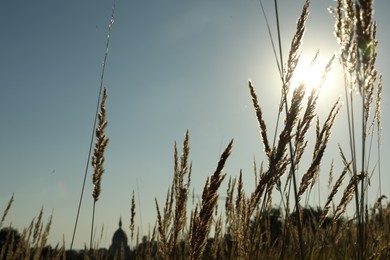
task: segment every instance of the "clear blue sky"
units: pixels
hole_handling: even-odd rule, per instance
[[[136,193],[137,207],[136,224],[145,235],[153,227],[156,214],[154,198],[162,205],[169,186],[173,170],[173,146],[175,139],[181,147],[185,130],[190,130],[191,158],[193,165],[193,187],[197,194],[201,192],[206,177],[214,171],[220,154],[231,138],[235,139],[233,151],[225,169],[229,176],[238,176],[239,170],[243,169],[247,195],[253,190],[253,157],[259,165],[264,158],[256,120],[247,86],[247,79],[253,79],[270,130],[274,128],[277,105],[279,100],[280,84],[265,23],[258,1],[131,1],[117,0],[115,18],[104,84],[108,89],[107,112],[109,145],[107,149],[101,196],[96,209],[96,226],[99,231],[104,224],[104,237],[99,246],[108,247],[121,215],[126,232],[129,224],[131,196],[133,189]],[[46,220],[53,210],[53,223],[48,241],[53,245],[65,238],[67,248],[70,243],[88,151],[98,91],[112,1],[23,1],[0,1],[0,67],[1,75],[0,116],[2,120],[0,134],[0,214],[14,192],[15,200],[6,222],[22,231],[43,206]],[[303,56],[312,57],[319,48],[321,58],[328,59],[338,49],[333,33],[334,20],[326,9],[333,1],[313,1],[303,48]],[[378,22],[378,70],[384,74],[383,86],[382,120],[384,133],[389,130],[388,52],[390,36],[388,28],[390,1],[378,0],[376,4],[376,18]],[[337,120],[322,168],[320,198],[323,204],[327,194],[326,182],[331,159],[341,167],[336,143],[341,143],[347,151],[345,115],[344,109]],[[280,1],[281,23],[285,56],[304,0]],[[74,248],[82,248],[89,240],[92,206],[91,167],[90,169]],[[336,65],[329,85],[320,99],[318,113],[323,121],[333,102],[344,92]],[[382,139],[382,189],[388,196],[390,189],[388,171],[390,164],[388,157],[390,142],[389,136],[385,134]],[[274,30],[273,1],[263,1]],[[377,195],[377,181],[373,179],[372,198]],[[226,181],[220,193],[225,194]],[[318,201],[318,195],[313,195],[313,200]]]

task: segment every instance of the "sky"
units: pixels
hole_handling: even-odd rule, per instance
[[[191,186],[195,194],[200,194],[207,176],[213,173],[221,153],[233,137],[233,150],[224,170],[227,176],[236,177],[243,171],[246,195],[254,189],[253,160],[259,165],[265,158],[256,119],[247,85],[250,78],[256,89],[269,131],[274,130],[281,85],[266,26],[259,3],[255,0],[235,1],[133,1],[117,0],[103,85],[107,87],[107,135],[110,139],[106,152],[101,194],[96,206],[96,231],[104,227],[99,247],[108,247],[121,216],[124,230],[129,234],[131,199],[132,191],[136,196],[136,223],[141,235],[148,235],[156,220],[155,197],[161,208],[172,180],[174,141],[181,148],[186,129],[190,134],[190,159],[193,165]],[[0,214],[4,210],[10,197],[14,194],[14,202],[5,222],[22,231],[43,207],[45,221],[54,214],[48,243],[54,245],[65,240],[66,247],[70,245],[88,154],[99,87],[109,22],[113,1],[93,0],[80,1],[16,0],[0,2],[0,31],[2,35],[0,54],[1,88],[0,103]],[[381,148],[382,193],[390,195],[390,178],[387,173],[390,163],[386,157],[389,153],[390,139],[385,133],[390,129],[388,80],[390,33],[387,27],[390,1],[377,0],[375,4],[378,46],[377,69],[383,74],[382,119],[383,134]],[[333,33],[334,19],[326,8],[335,2],[328,0],[312,2],[302,50],[303,59],[310,60],[319,49],[319,61],[326,61],[339,49]],[[328,193],[327,182],[330,165],[334,159],[336,177],[340,172],[341,163],[337,144],[348,150],[345,105],[336,121],[321,169],[320,184],[312,195],[312,205],[323,204]],[[318,114],[322,123],[337,98],[343,97],[344,89],[337,59],[319,99]],[[283,52],[286,56],[304,0],[279,1]],[[89,245],[92,210],[92,167],[89,168],[74,248],[83,248],[85,243]],[[275,29],[273,1],[263,0],[273,33]],[[378,179],[373,177],[369,195],[373,202],[378,194]],[[220,189],[222,196],[226,191],[227,178]],[[305,160],[310,160],[311,152],[310,147]],[[280,205],[275,199],[272,204]]]

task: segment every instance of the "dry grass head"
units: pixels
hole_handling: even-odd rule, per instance
[[[221,156],[216,169],[213,175],[206,179],[206,183],[204,187],[202,195],[202,199],[199,212],[196,207],[191,220],[190,241],[190,259],[200,259],[204,250],[211,225],[212,221],[212,217],[213,213],[218,201],[218,190],[225,176],[222,171],[227,160],[232,150],[233,140],[231,141],[221,155]]]
[[[334,121],[340,109],[339,101],[337,101],[331,110],[326,121],[325,122],[323,127],[320,131],[319,126],[319,120],[317,120],[316,142],[315,142],[313,155],[311,164],[302,178],[298,193],[299,198],[306,190],[311,183],[312,187],[319,173],[321,161],[331,134],[331,129],[334,123]]]
[[[179,235],[182,234],[186,224],[186,218],[187,205],[190,187],[192,166],[189,162],[189,153],[190,149],[189,140],[189,133],[187,130],[185,136],[183,143],[182,153],[179,160],[176,142],[174,145],[174,170],[172,186],[168,191],[163,214],[162,216],[156,199],[156,205],[158,216],[158,222],[157,220],[159,235],[160,255],[165,258],[175,258],[183,252],[178,252]],[[185,176],[188,176],[185,182]]]
[[[135,224],[136,207],[135,202],[135,195],[134,190],[133,190],[131,202],[131,211],[130,224],[129,229],[130,227],[131,236],[131,240],[133,240],[133,239]]]
[[[329,61],[325,67],[323,72],[321,76],[321,80],[316,87],[312,88],[311,92],[307,99],[306,108],[301,119],[299,119],[296,130],[294,142],[295,152],[294,160],[295,164],[299,164],[302,156],[307,146],[306,135],[311,125],[313,119],[315,118],[316,112],[317,103],[322,86],[331,68],[332,63],[334,59],[334,55]],[[312,63],[315,63],[318,57],[318,51],[312,61]]]
[[[333,221],[334,221],[338,220],[345,211],[346,208],[352,199],[355,192],[356,183],[360,181],[362,181],[361,180],[359,175],[356,175],[352,176],[348,184],[343,193],[343,195],[339,204],[337,207],[333,217]]]
[[[167,246],[167,241],[166,234],[164,226],[163,221],[159,208],[158,203],[156,198],[155,200],[157,212],[157,217],[158,229],[159,233],[158,238],[160,243],[159,245],[159,249],[160,253],[164,259],[169,259],[169,252]]]
[[[100,113],[98,114],[98,118],[99,122],[95,132],[96,136],[96,142],[94,152],[92,159],[92,165],[94,169],[94,174],[93,172],[92,181],[94,186],[93,195],[92,193],[95,203],[99,198],[101,191],[101,184],[102,176],[104,172],[104,166],[103,168],[104,160],[104,152],[107,146],[109,140],[105,134],[105,129],[107,125],[106,116],[106,109],[105,104],[107,97],[106,87],[104,88],[103,95],[100,106]]]
[[[229,177],[228,185],[227,190],[227,194],[225,202],[225,222],[227,226],[231,226],[232,223],[231,223],[234,218],[235,214],[235,210],[233,201],[234,199],[234,192],[236,181],[236,179],[231,177]]]
[[[306,29],[306,23],[308,16],[309,12],[310,0],[307,0],[304,5],[300,16],[296,25],[296,31],[294,35],[292,40],[288,57],[287,64],[283,79],[282,96],[283,94],[282,104],[286,100],[289,87],[291,83],[291,79],[293,75],[299,60],[300,54],[300,50],[303,40],[304,33]],[[281,103],[280,112],[282,109],[282,105]]]
[[[173,234],[170,239],[170,245],[171,251],[174,251],[174,248],[177,243],[179,234],[184,229],[186,222],[186,209],[189,193],[189,189],[191,181],[192,164],[188,165],[190,148],[189,141],[189,134],[188,129],[186,132],[182,150],[183,150],[182,154],[180,157],[180,166],[178,161],[176,143],[175,146],[175,166],[174,173],[173,186],[175,197],[175,213],[173,225]],[[185,175],[187,175],[187,180],[185,184],[184,180]]]
[[[256,187],[256,189],[252,196],[249,207],[253,213],[254,209],[259,202],[260,198],[265,190],[271,192],[274,186],[279,182],[280,178],[285,172],[288,166],[287,153],[286,155],[288,145],[291,140],[291,134],[298,120],[300,110],[305,91],[303,85],[294,90],[291,101],[291,106],[287,112],[284,127],[279,135],[279,139],[276,147],[270,147],[268,141],[265,123],[263,119],[262,114],[254,88],[251,82],[249,82],[249,87],[260,128],[261,135],[268,161],[268,169],[264,175],[260,176],[260,180]]]
[[[41,235],[43,226],[42,220],[43,214],[43,207],[42,207],[39,214],[34,226],[33,237],[32,244],[33,244],[37,243],[38,239]]]
[[[45,259],[50,256],[54,259],[60,259],[60,255],[64,255],[65,248],[64,243],[60,249],[58,249],[58,244],[55,248],[47,247],[47,243],[52,221],[53,214],[50,215],[47,223],[45,226],[42,219],[43,217],[43,208],[42,208],[37,218],[34,218],[27,229],[26,227],[20,235],[17,230],[10,227],[6,229],[9,230],[5,241],[0,241],[0,259]],[[45,248],[51,251],[44,251]],[[31,240],[31,236],[33,236],[32,242]],[[4,232],[3,228],[1,231]]]
[[[265,122],[263,118],[263,114],[253,85],[251,81],[249,81],[248,87],[249,85],[250,92],[252,99],[253,104],[260,129],[260,133],[262,141],[264,145],[264,149],[266,154],[269,159],[271,155],[271,147],[270,147],[267,135],[267,128]]]
[[[329,194],[323,210],[322,214],[320,218],[319,225],[322,226],[329,211],[332,201],[338,190],[341,186],[345,177],[345,176],[348,171],[350,164],[349,162],[347,165],[345,165],[344,169],[340,175],[332,189],[331,193]],[[333,166],[331,169],[333,170]]]
[[[3,212],[2,219],[1,217],[0,224],[0,228],[2,227],[5,219],[8,214],[9,211],[11,207],[14,200],[14,193],[9,200],[7,205],[4,211]]]
[[[225,223],[221,216],[214,221],[213,217],[219,196],[218,191],[226,175],[222,172],[225,164],[232,151],[232,140],[222,154],[215,171],[206,181],[199,204],[191,212],[187,222],[187,206],[191,180],[192,166],[189,160],[189,132],[185,133],[181,155],[174,144],[174,168],[172,184],[167,193],[164,208],[160,208],[156,199],[157,218],[149,244],[145,248],[138,247],[135,251],[138,258],[151,259],[153,242],[157,240],[159,253],[155,258],[168,259],[200,259],[209,257],[213,259],[281,259],[298,257],[297,253],[302,235],[305,237],[305,252],[309,258],[317,259],[346,258],[355,257],[356,245],[350,241],[356,241],[355,221],[343,222],[341,217],[356,191],[357,183],[362,181],[367,175],[353,175],[352,163],[339,148],[344,167],[332,187],[333,161],[330,172],[328,185],[330,190],[323,210],[319,218],[308,222],[316,228],[297,227],[293,224],[294,215],[290,214],[289,197],[290,191],[286,192],[286,187],[292,183],[290,178],[299,167],[308,145],[307,136],[316,115],[316,110],[319,93],[318,89],[312,90],[305,104],[305,86],[301,85],[293,91],[290,87],[291,80],[299,60],[310,2],[305,1],[291,45],[285,69],[280,72],[283,83],[281,103],[277,119],[285,106],[284,126],[276,126],[274,140],[269,139],[263,113],[253,85],[249,80],[249,90],[259,126],[261,139],[267,164],[263,171],[263,162],[258,170],[254,161],[255,189],[247,198],[244,189],[242,170],[237,178],[229,178],[225,208]],[[374,66],[376,56],[375,23],[373,19],[373,1],[339,0],[334,11],[336,19],[336,36],[341,46],[340,57],[345,66],[350,82],[349,87],[354,87],[364,94],[364,102],[365,120],[373,119],[370,129],[374,128],[375,123],[380,130],[381,76],[375,91],[377,75]],[[310,193],[320,174],[323,156],[331,135],[331,130],[340,108],[338,100],[330,111],[322,127],[318,118],[314,125],[316,137],[310,163],[304,172],[297,191],[296,211],[299,219],[303,216],[299,202],[302,195]],[[386,198],[381,196],[371,216],[366,212],[366,221],[372,225],[366,225],[367,234],[367,256],[378,259],[386,259],[390,257],[389,240],[390,207],[383,208],[381,201]],[[0,260],[6,255],[10,259],[40,259],[49,234],[52,218],[44,226],[42,209],[38,216],[22,234],[23,241],[15,252],[7,255],[4,248],[0,252]],[[97,139],[92,162],[95,170],[93,177],[94,189],[93,193],[94,203],[98,200],[101,190],[101,180],[103,172],[104,152],[108,139],[103,132],[107,124],[105,117],[105,110],[106,90],[100,105],[99,124],[95,131]],[[274,187],[288,203],[284,204],[285,215],[280,217],[280,235],[274,242],[271,220]],[[328,216],[336,195],[340,190],[348,172],[352,176],[333,215],[333,221],[330,227],[322,229],[323,224],[329,220]],[[135,226],[135,200],[133,191],[131,202],[130,230],[132,239]],[[96,250],[86,251],[85,259],[90,257],[103,258]],[[12,196],[4,212],[0,222],[1,228],[13,200]],[[64,245],[58,250],[57,259],[66,259]],[[324,70],[321,83],[324,80],[333,60],[333,56]],[[370,106],[374,101],[376,93],[375,114],[369,117]],[[288,175],[283,192],[281,188],[281,181],[287,171]],[[123,249],[117,253],[116,258],[125,258]],[[214,239],[208,239],[214,223]],[[139,245],[139,228],[137,228],[136,245]],[[15,238],[9,235],[8,241],[12,243]],[[229,231],[224,234],[223,222]]]

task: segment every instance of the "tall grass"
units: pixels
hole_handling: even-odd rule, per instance
[[[80,197],[77,210],[73,232],[71,241],[70,245],[70,249],[72,249],[76,233],[78,221],[81,209],[82,202],[84,194],[85,185],[91,157],[92,151],[93,142],[96,130],[95,130],[99,115],[99,107],[101,104],[101,100],[103,93],[103,87],[105,71],[108,55],[110,41],[113,23],[114,23],[115,13],[115,0],[113,0],[112,11],[108,26],[108,30],[105,48],[104,57],[102,65],[102,70],[101,75],[97,102],[94,121],[90,141],[86,163],[83,180],[82,184]]]
[[[106,148],[108,144],[109,139],[107,138],[105,133],[105,129],[107,125],[106,116],[106,111],[105,104],[107,97],[106,88],[103,89],[103,95],[100,106],[100,111],[98,117],[99,121],[95,131],[96,135],[96,142],[94,151],[92,159],[92,164],[94,171],[92,178],[92,182],[94,186],[93,193],[92,192],[93,202],[92,222],[91,231],[90,248],[92,248],[93,234],[94,223],[95,215],[95,207],[100,195],[101,191],[101,184],[102,178],[104,171],[104,163],[105,159],[104,154]]]
[[[190,134],[186,131],[180,155],[175,142],[173,154],[174,164],[172,182],[167,192],[165,202],[162,206],[155,200],[157,218],[153,233],[140,243],[137,236],[135,246],[127,257],[134,259],[390,259],[390,204],[384,206],[381,201],[386,197],[380,192],[375,204],[369,211],[368,192],[371,177],[375,172],[375,164],[380,165],[380,151],[372,167],[372,144],[376,133],[378,148],[380,143],[380,127],[381,77],[375,69],[376,26],[373,15],[373,1],[339,0],[332,11],[336,19],[335,34],[341,48],[337,56],[344,69],[347,122],[350,144],[349,155],[339,146],[341,160],[343,164],[339,173],[335,172],[332,161],[329,173],[321,171],[324,155],[331,136],[333,126],[342,108],[339,100],[335,100],[325,118],[320,118],[316,112],[320,90],[335,57],[331,57],[323,72],[319,85],[307,94],[304,81],[297,88],[293,88],[291,81],[298,64],[310,5],[310,0],[304,3],[288,53],[286,65],[283,61],[282,41],[279,25],[278,1],[274,0],[278,39],[276,47],[269,24],[268,30],[280,74],[281,97],[277,112],[276,128],[271,129],[265,119],[263,110],[253,82],[248,81],[248,91],[259,127],[259,136],[266,160],[258,166],[254,160],[254,191],[244,190],[243,174],[241,170],[237,178],[227,176],[223,170],[233,150],[233,139],[226,147],[221,155],[214,172],[206,179],[200,201],[188,212],[191,186],[192,166],[190,159]],[[9,226],[5,242],[0,245],[0,259],[37,259],[48,257],[55,259],[70,259],[75,256],[71,250],[66,251],[64,245],[43,253],[51,225],[51,216],[44,229],[42,208],[39,214],[19,236]],[[101,176],[103,172],[104,150],[108,140],[104,133],[106,123],[104,102],[107,96],[105,90],[100,105],[99,123],[96,129],[97,141],[92,161],[95,171],[93,178],[94,188],[94,206],[99,197]],[[328,174],[329,193],[322,208],[313,208],[302,202],[303,198],[309,199],[313,186],[318,183],[320,174]],[[113,254],[92,248],[94,217],[93,209],[90,250],[85,249],[78,257],[89,259],[125,259],[125,248]],[[226,178],[227,185],[224,215],[215,213],[221,185]],[[134,190],[131,198],[130,233],[133,241],[136,211]],[[349,220],[344,217],[345,209],[355,198],[355,216]],[[279,193],[282,203],[281,209],[272,207],[274,193]],[[13,201],[13,195],[4,211],[0,224],[1,228]],[[315,137],[310,153],[308,139],[311,132]],[[338,192],[342,198],[337,203],[335,199]],[[297,172],[302,171],[300,180]],[[319,57],[316,53],[313,62]]]
[[[358,244],[357,259],[363,259],[367,258],[367,205],[367,191],[371,176],[374,172],[374,168],[370,167],[371,143],[373,139],[368,137],[373,135],[377,125],[378,139],[378,151],[380,142],[380,110],[381,88],[381,78],[378,74],[375,67],[377,42],[376,37],[376,23],[374,19],[374,1],[357,1],[347,0],[338,2],[336,7],[333,11],[336,20],[335,33],[340,47],[339,58],[344,70],[345,92],[347,109],[349,144],[351,167],[349,169],[353,176],[350,183],[351,194],[354,191],[355,199],[356,217],[358,222],[357,229]],[[347,193],[344,197],[347,202],[353,197]],[[375,164],[381,164],[379,159]],[[357,92],[359,96],[354,95]],[[376,95],[376,103],[374,99]]]

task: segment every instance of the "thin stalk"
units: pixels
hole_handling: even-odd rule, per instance
[[[352,158],[352,173],[354,178],[356,178],[358,174],[357,171],[356,152],[355,129],[353,103],[353,83],[348,81],[346,75],[349,73],[349,77],[352,78],[351,71],[346,73],[345,66],[343,66],[344,72],[344,86],[346,99],[347,111],[348,128],[349,138],[349,142],[350,150]],[[356,214],[356,218],[358,222],[357,225],[356,233],[358,241],[358,245],[360,245],[361,239],[361,220],[362,222],[361,213],[361,205],[359,199],[359,193],[358,184],[356,180],[354,183],[355,200]],[[357,251],[357,258],[361,260],[361,253],[359,248]]]
[[[276,51],[275,45],[271,31],[267,16],[262,3],[262,0],[259,0],[259,2],[267,27],[268,32],[272,47],[276,63],[279,73],[280,78],[283,82],[283,73],[284,75],[283,66],[283,60],[281,56],[280,58],[281,61],[279,63],[279,58]],[[277,135],[277,131],[279,127],[279,123],[280,119],[281,111],[282,110],[278,109],[275,128],[274,132],[273,141],[272,147],[275,147],[275,144]],[[278,35],[279,41],[278,46],[279,44],[279,51],[281,54],[281,44],[280,35]],[[284,98],[282,94],[279,104],[279,108]],[[278,25],[279,27],[279,21],[277,21]]]
[[[284,76],[283,78],[284,72],[284,67],[282,51],[282,47],[280,31],[280,25],[279,20],[278,7],[277,0],[274,0],[275,9],[275,13],[277,26],[278,46],[279,48],[280,68],[280,76],[283,83],[283,90],[280,102],[281,103],[284,101],[282,100],[286,101],[286,98],[287,94],[284,87]],[[278,112],[277,120],[275,128],[274,136],[273,141],[273,147],[275,147],[275,143],[276,139],[277,131],[279,123],[281,111],[281,109],[279,109]]]
[[[103,90],[103,82],[105,71],[106,63],[108,55],[110,37],[111,33],[112,26],[114,21],[115,7],[115,0],[113,0],[112,12],[109,24],[107,38],[106,42],[105,53],[102,65],[102,71],[100,80],[100,84],[98,98],[96,107],[95,111],[95,115],[90,141],[88,155],[85,168],[83,181],[77,212],[70,246],[70,250],[72,250],[76,231],[81,208],[82,201],[84,193],[85,185],[91,157],[94,137],[98,116],[99,111],[99,107]]]
[[[291,165],[291,172],[293,181],[296,212],[297,223],[298,227],[299,244],[300,252],[300,259],[304,259],[304,253],[302,233],[302,227],[300,219],[300,213],[298,197],[297,185],[295,173],[295,166],[293,154],[294,154],[291,139],[290,137],[289,142],[289,149]],[[278,40],[280,56],[280,64],[282,64],[282,72],[284,76],[283,63],[283,57],[281,40],[279,19],[278,8],[277,0],[274,0],[275,7],[275,11],[277,26]],[[283,93],[284,105],[286,116],[288,113],[288,107],[286,95],[287,95],[286,91],[286,87],[284,77],[282,78],[283,88]]]
[[[299,241],[300,253],[300,259],[304,259],[303,236],[302,238],[302,226],[300,216],[300,212],[298,196],[297,185],[295,169],[295,165],[293,155],[293,149],[291,140],[289,140],[289,149],[291,164],[291,171],[293,183],[294,193],[295,202],[296,214],[298,230]],[[287,114],[288,110],[287,100],[285,100],[285,108]]]
[[[381,144],[380,139],[381,135],[380,131],[380,127],[378,125],[378,130],[377,146],[378,162],[378,169],[379,185],[379,197],[382,197],[381,180],[381,160],[380,153],[381,155],[380,142]]]
[[[352,168],[353,176],[356,177],[357,173],[356,159],[356,155],[354,129],[354,124],[353,101],[353,86],[351,82],[348,87],[348,82],[345,75],[346,75],[345,68],[344,69],[344,81],[347,109],[347,114],[348,126],[349,136],[350,148],[352,159]],[[355,197],[356,217],[358,221],[358,227],[356,230],[356,234],[359,241],[361,231],[360,229],[361,223],[361,219],[359,198],[359,194],[358,185],[356,181],[354,184]],[[360,253],[358,249],[358,259]]]
[[[90,250],[92,250],[93,236],[94,218],[95,220],[95,209],[96,201],[94,201],[93,205],[92,220],[91,228],[90,243]]]
[[[283,83],[284,68],[283,65],[283,58],[281,54],[279,58],[278,57],[273,37],[268,20],[262,1],[263,0],[259,0],[259,2],[266,24],[273,51],[280,78]],[[275,128],[274,131],[273,142],[272,147],[275,147],[276,137],[277,139],[277,134],[279,126],[281,111],[283,110],[278,109]],[[278,14],[277,3],[275,3],[276,8],[275,8],[277,20],[278,32],[278,41],[279,51],[280,55],[282,52],[281,47],[280,26],[278,17],[280,16]],[[268,193],[266,192],[264,195],[264,197],[260,212],[263,212],[267,198]],[[283,91],[279,104],[279,108],[280,108],[281,103],[283,102],[285,93]],[[281,189],[279,190],[282,200],[283,200],[283,193],[282,193]],[[288,213],[288,210],[284,202],[284,200],[283,202],[284,208]],[[284,258],[283,257],[283,252],[280,257]],[[267,188],[265,189],[268,189],[268,184],[267,182]],[[285,240],[286,239],[283,239],[283,244]],[[280,57],[280,61],[279,60]]]
[[[283,62],[282,47],[280,31],[279,17],[278,10],[277,0],[274,0],[275,8],[276,21],[277,25],[278,40],[279,50],[281,69],[282,75],[284,75]]]
[[[283,75],[282,71],[283,67],[283,64],[280,64],[278,58],[276,51],[275,45],[272,34],[268,20],[265,10],[263,5],[262,0],[259,0],[259,1],[264,18],[266,23],[268,32],[272,47],[274,55],[275,60],[278,68],[279,74],[282,80]]]
[[[365,90],[364,86],[361,87],[362,91],[362,143],[362,147],[361,170],[360,174],[362,179],[360,180],[361,184],[360,191],[361,192],[360,197],[361,195],[360,202],[360,219],[361,217],[359,229],[360,227],[359,248],[361,258],[359,259],[364,259],[365,243],[364,244],[365,238],[365,232],[364,228],[365,212],[364,208],[365,208],[364,186],[366,178],[365,175],[366,174],[365,169],[366,136],[366,122],[365,117],[366,113],[365,108]]]

